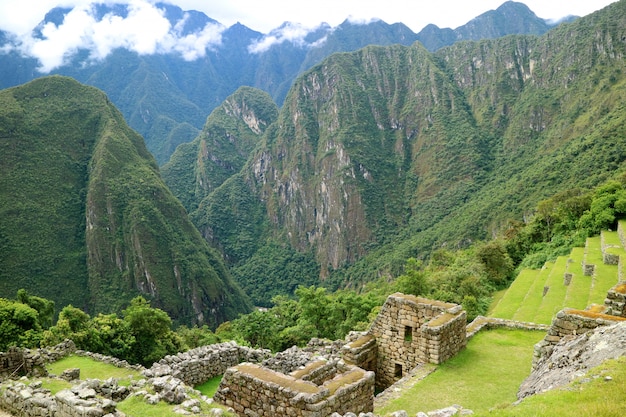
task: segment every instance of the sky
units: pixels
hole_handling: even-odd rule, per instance
[[[0,0],[0,29],[13,34],[12,42],[0,47],[0,52],[15,50],[26,56],[32,56],[40,60],[40,72],[48,72],[61,65],[78,49],[88,49],[92,60],[104,59],[114,48],[123,47],[144,54],[163,52],[177,52],[185,59],[192,60],[204,55],[207,50],[220,44],[222,30],[238,22],[267,36],[260,43],[250,46],[250,52],[260,52],[274,43],[283,41],[302,42],[304,35],[323,22],[335,27],[347,19],[355,23],[380,19],[388,23],[402,22],[417,33],[430,22],[442,28],[446,27],[455,28],[466,23],[474,17],[500,6],[505,0],[309,0],[305,1],[297,0],[161,0],[178,6],[185,10],[197,10],[218,21],[221,25],[209,25],[197,33],[182,35],[176,26],[172,27],[154,4],[155,0],[100,0],[99,3],[129,3],[131,12],[124,20],[118,16],[107,16],[101,20],[95,20],[88,5],[94,0]],[[555,20],[570,15],[584,16],[611,3],[616,0],[521,0],[541,18]],[[41,22],[47,11],[57,6],[77,6],[66,18],[62,25],[48,24],[42,30],[43,38],[33,38],[31,30]],[[294,22],[278,31],[274,30],[285,22]]]

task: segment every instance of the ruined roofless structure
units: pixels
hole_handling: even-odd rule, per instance
[[[342,347],[342,360],[321,358],[287,375],[250,363],[245,363],[229,368],[225,374],[214,398],[217,402],[233,408],[239,416],[325,417],[335,412],[342,414],[351,413],[372,412],[375,388],[384,389],[391,385],[416,366],[429,362],[438,364],[455,355],[466,345],[466,314],[460,305],[396,293],[389,296],[368,332]]]

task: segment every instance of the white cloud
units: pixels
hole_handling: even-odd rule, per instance
[[[128,5],[128,14],[124,17],[110,13],[97,20],[91,5],[79,5],[68,13],[61,24],[47,23],[41,30],[41,38],[34,38],[31,33],[18,35],[18,43],[14,47],[26,55],[34,57],[40,61],[40,71],[46,73],[66,63],[69,58],[80,50],[89,50],[89,60],[102,60],[117,48],[124,48],[140,54],[169,53],[177,53],[187,60],[192,60],[204,56],[207,48],[211,48],[220,43],[223,26],[215,24],[208,24],[200,31],[182,36],[182,30],[185,23],[184,19],[172,25],[161,10],[147,0],[129,0]]]
[[[281,27],[275,29],[258,41],[250,45],[248,49],[250,53],[261,53],[267,51],[272,46],[286,42],[290,42],[296,45],[304,47],[308,46],[305,38],[308,34],[317,29],[319,25],[315,27],[307,27],[300,24],[289,22],[285,22]],[[314,44],[319,44],[319,41]]]
[[[13,48],[40,59],[42,70],[48,71],[59,66],[78,50],[89,49],[91,59],[102,59],[115,48],[124,47],[139,53],[166,52],[179,53],[183,58],[191,60],[203,56],[207,49],[220,43],[224,25],[211,25],[194,34],[182,35],[182,21],[171,26],[155,4],[159,0],[0,0],[0,29],[20,39]],[[188,10],[199,10],[228,27],[238,21],[250,28],[269,34],[250,48],[251,52],[262,52],[276,43],[291,42],[306,47],[305,34],[324,21],[335,27],[347,18],[355,24],[381,19],[388,23],[402,22],[418,33],[428,22],[443,27],[458,27],[478,15],[501,5],[506,0],[440,0],[433,2],[410,0],[315,0],[293,0],[289,2],[282,0],[230,0],[226,1],[188,0],[161,0]],[[541,18],[560,18],[567,15],[585,15],[616,0],[570,0],[566,1],[518,0],[525,3]],[[79,7],[62,25],[45,27],[45,39],[32,39],[31,32],[51,8],[58,7]],[[125,18],[108,16],[96,21],[89,5],[95,2],[109,4],[122,3],[131,5],[132,12]],[[275,30],[271,30],[286,21],[297,22]]]

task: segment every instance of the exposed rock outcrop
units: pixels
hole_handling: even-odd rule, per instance
[[[618,358],[626,355],[626,322],[620,322],[613,325],[600,327],[581,335],[564,337],[554,347],[551,355],[540,358],[531,374],[522,384],[518,393],[519,399],[538,393],[547,391],[567,384],[577,377],[583,376],[588,370],[601,364],[606,360]]]

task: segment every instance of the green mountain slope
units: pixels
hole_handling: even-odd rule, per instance
[[[210,114],[200,135],[192,142],[179,146],[169,162],[161,170],[165,182],[190,213],[196,209],[201,201],[218,187],[227,179],[241,170],[250,154],[269,125],[277,119],[278,108],[267,93],[250,87],[241,87]]]
[[[333,53],[351,51],[370,45],[412,44],[418,39],[431,51],[458,41],[500,36],[512,33],[545,33],[552,25],[538,18],[524,4],[508,1],[497,9],[487,12],[455,30],[437,28],[431,25],[417,35],[402,23],[388,24],[382,21],[374,21],[364,24],[347,21],[336,27],[321,25],[302,39],[275,43],[267,49],[261,48],[251,52],[258,43],[268,38],[283,39],[282,29],[289,29],[290,23],[267,34],[261,34],[238,23],[223,31],[221,44],[207,47],[202,58],[188,61],[176,53],[147,55],[135,53],[119,47],[102,60],[92,60],[86,47],[80,47],[62,67],[55,69],[55,73],[71,77],[105,91],[124,115],[129,125],[144,137],[148,148],[161,166],[167,162],[178,144],[193,140],[210,112],[242,85],[254,86],[268,92],[278,104],[282,104],[288,91],[296,77]],[[38,75],[38,61],[16,52],[11,46],[14,42],[9,33],[0,31],[0,88],[11,87],[31,80]],[[158,3],[158,7],[167,19],[186,34],[199,33],[207,23],[217,23],[199,11],[184,11],[176,6]],[[61,25],[72,8],[53,8],[34,31],[36,36],[43,37],[41,30],[45,24]],[[99,21],[105,16],[125,17],[129,12],[126,4],[98,4],[95,20]]]
[[[410,46],[368,47],[357,52],[334,55],[299,78],[290,91],[276,123],[267,130],[262,142],[238,177],[222,187],[238,186],[238,191],[215,191],[239,196],[235,205],[229,199],[209,197],[192,218],[202,231],[240,269],[246,269],[247,256],[268,237],[296,251],[315,257],[321,276],[328,284],[345,285],[400,273],[407,257],[420,257],[443,245],[461,245],[497,232],[509,219],[521,220],[540,200],[572,187],[593,187],[624,168],[625,153],[624,110],[626,41],[620,28],[626,27],[626,1],[620,1],[594,14],[555,29],[542,36],[510,36],[500,39],[458,43],[432,54],[418,44]],[[268,228],[251,233],[249,211],[242,214],[241,201],[254,205],[256,223]],[[245,239],[238,240],[238,228],[230,228],[221,235],[215,230],[237,224],[245,226]],[[233,244],[239,241],[252,241],[256,244],[243,248]],[[272,276],[264,279],[271,288]]]
[[[13,297],[19,287],[54,300],[59,307],[70,303],[91,312],[119,311],[136,295],[141,294],[152,300],[154,306],[164,309],[178,322],[217,324],[249,309],[248,300],[231,279],[219,256],[210,249],[187,218],[185,210],[161,181],[156,163],[147,150],[141,137],[127,126],[121,115],[102,92],[65,77],[52,76],[0,92],[0,143],[2,158],[0,165],[0,267],[1,297]]]

